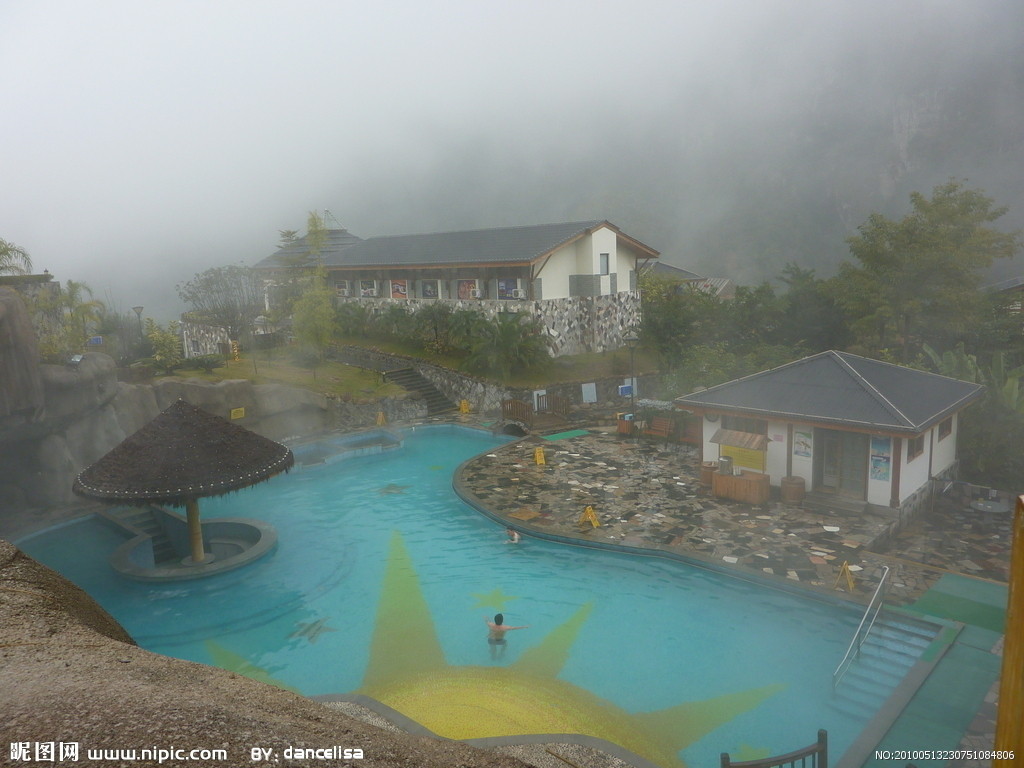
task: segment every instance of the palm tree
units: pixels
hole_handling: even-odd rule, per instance
[[[25,249],[0,238],[0,274],[25,274],[32,270],[32,264],[31,259]]]
[[[77,335],[79,339],[77,346],[85,341],[90,335],[90,329],[98,325],[101,319],[101,312],[106,308],[103,302],[92,298],[92,290],[86,283],[68,279],[61,297],[61,305],[64,311],[65,320],[73,335]]]
[[[502,380],[507,380],[515,369],[527,368],[538,365],[550,360],[551,340],[539,320],[516,313],[501,312],[492,321],[481,324],[477,330],[477,336],[466,362],[466,367],[473,372],[495,374]]]

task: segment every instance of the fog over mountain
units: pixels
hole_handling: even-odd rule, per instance
[[[0,92],[7,111],[0,151],[0,236],[24,247],[59,279],[83,279],[124,308],[139,303],[165,320],[181,309],[172,286],[211,266],[255,261],[274,251],[280,229],[303,229],[308,210],[325,209],[360,237],[606,217],[680,267],[750,282],[772,277],[790,260],[829,275],[848,253],[844,241],[873,210],[897,217],[908,211],[908,195],[957,176],[1010,208],[1001,228],[1024,227],[1024,4],[1016,0],[854,0],[826,3],[789,1],[525,3],[409,2],[176,4],[38,2],[0,7]],[[1019,265],[1000,265],[993,278],[1024,271]]]

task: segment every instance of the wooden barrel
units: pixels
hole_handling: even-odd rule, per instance
[[[804,498],[806,490],[805,485],[805,478],[796,476],[782,477],[780,489],[780,496],[783,503],[795,504],[801,502]]]
[[[703,462],[701,468],[701,485],[707,487],[711,487],[713,474],[717,471],[718,466],[718,462],[714,461]]]

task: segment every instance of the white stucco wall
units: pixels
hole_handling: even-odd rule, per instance
[[[770,484],[779,486],[783,477],[787,476],[787,461],[789,452],[788,431],[788,422],[768,420],[768,439],[766,463],[766,473],[770,475]]]
[[[534,274],[538,278],[542,281],[543,299],[569,298],[569,275],[577,274],[576,270],[578,261],[577,252],[580,243],[572,243],[555,251],[548,260],[537,267],[539,271]]]
[[[901,470],[899,494],[899,500],[901,504],[912,494],[924,485],[929,479],[928,471],[929,467],[930,441],[929,436],[926,432],[923,444],[923,451],[912,461],[908,461],[909,440],[905,438],[901,440]]]
[[[956,459],[956,447],[958,431],[958,415],[954,414],[952,418],[952,432],[940,441],[938,434],[938,425],[934,429],[934,444],[932,460],[932,477],[937,476],[952,465]]]
[[[719,445],[709,442],[720,427],[721,421],[717,416],[715,421],[709,421],[706,415],[703,419],[702,440],[703,440],[702,453],[703,461],[717,461],[720,455]]]

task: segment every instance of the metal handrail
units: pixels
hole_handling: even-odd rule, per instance
[[[881,578],[843,658],[833,674],[833,690],[836,688],[855,658],[859,655],[860,649],[871,631],[883,604],[887,581],[890,570],[889,566],[884,566]]]

